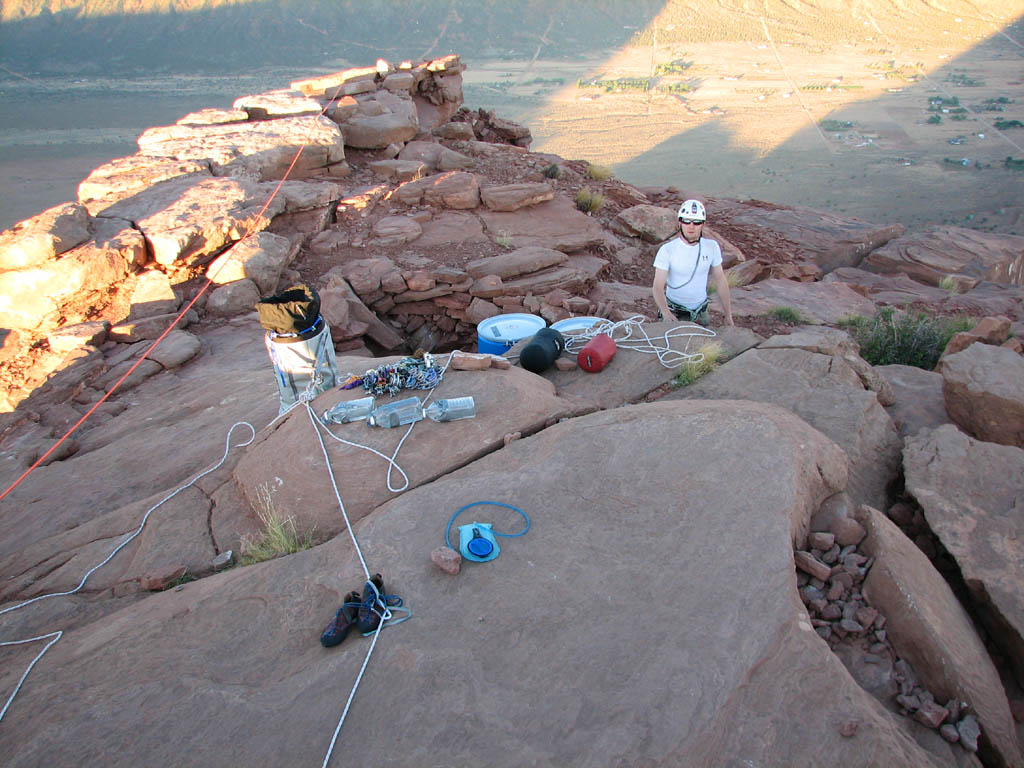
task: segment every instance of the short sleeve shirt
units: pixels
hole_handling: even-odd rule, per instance
[[[666,293],[667,298],[675,303],[690,309],[697,309],[707,298],[707,279],[711,268],[722,264],[722,255],[720,246],[714,239],[702,238],[695,244],[691,245],[680,237],[676,237],[660,247],[654,261],[653,267],[668,270]]]

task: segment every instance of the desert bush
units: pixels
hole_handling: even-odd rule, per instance
[[[561,169],[559,165],[555,164],[551,164],[544,169],[543,174],[546,178],[555,179],[559,178],[561,175]]]
[[[959,293],[959,283],[950,275],[948,275],[939,280],[938,287],[949,292],[951,296]]]
[[[577,193],[575,197],[576,207],[581,211],[588,213],[595,213],[604,205],[605,199],[603,195],[594,191],[587,187],[583,187]]]
[[[891,307],[881,308],[873,319],[856,316],[842,319],[838,324],[849,332],[860,347],[861,357],[871,365],[883,365],[898,364],[933,370],[948,342],[955,333],[973,328],[973,321],[967,318],[937,318],[922,312],[899,311]]]
[[[604,181],[613,177],[614,175],[613,171],[606,166],[595,164],[588,164],[587,173],[588,178],[597,181]]]
[[[265,561],[286,554],[292,554],[312,547],[313,530],[300,537],[297,531],[293,516],[285,517],[277,508],[268,485],[262,485],[257,488],[256,509],[257,515],[264,527],[263,532],[250,536],[243,536],[241,540],[241,554],[239,560],[240,565],[249,565]]]
[[[937,114],[933,114],[925,121],[929,124],[941,124],[942,120],[941,116]]]
[[[672,381],[673,387],[677,388],[687,386],[716,368],[724,353],[722,346],[717,342],[712,341],[701,346],[697,352],[697,356],[684,363]]]

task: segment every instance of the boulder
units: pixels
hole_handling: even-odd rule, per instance
[[[610,224],[612,230],[629,237],[639,237],[647,242],[659,244],[673,237],[678,234],[679,228],[676,211],[652,205],[645,204],[624,209],[617,214]]]
[[[0,233],[0,270],[16,269],[41,265],[87,241],[91,235],[89,213],[81,203],[69,202],[51,208],[36,216],[18,223],[11,229]]]
[[[415,113],[409,114],[387,112],[376,116],[356,115],[348,119],[342,124],[346,145],[362,149],[382,149],[393,143],[409,141],[419,132],[419,123]]]
[[[950,423],[942,390],[943,379],[941,374],[912,366],[898,365],[877,366],[875,370],[887,380],[893,392],[894,402],[887,409],[902,438],[916,434],[925,429],[932,429]]]
[[[1011,766],[1024,764],[1007,698],[999,674],[970,618],[943,577],[915,544],[878,510],[863,506],[857,510],[857,518],[869,532],[860,549],[875,559],[863,584],[864,595],[886,619],[885,632],[899,657],[911,663],[919,683],[940,701],[955,699],[968,702],[986,737],[982,743],[981,757],[985,764]]]
[[[754,284],[730,289],[733,317],[757,316],[765,314],[776,308],[793,308],[810,322],[834,324],[843,318],[853,315],[873,317],[876,311],[874,303],[845,284],[832,282],[806,283],[775,279],[761,281]]]
[[[175,313],[179,310],[182,300],[181,296],[174,291],[171,281],[164,272],[154,269],[149,269],[140,273],[135,277],[130,296],[131,307],[127,320],[137,320],[171,313]]]
[[[962,433],[952,424],[907,439],[903,454],[906,489],[919,502],[929,526],[958,565],[978,613],[992,637],[1014,669],[1018,684],[1024,684],[1024,598],[1019,586],[1024,580],[1024,499],[1021,495],[1020,477],[1024,477],[1024,449],[976,440]]]
[[[166,369],[177,368],[195,357],[201,351],[201,341],[196,335],[182,330],[172,330],[160,343],[156,348],[149,352],[148,358],[158,363]]]
[[[950,226],[936,226],[921,232],[900,237],[875,250],[866,257],[861,265],[863,269],[885,274],[903,273],[919,282],[936,287],[945,276],[959,276],[976,281],[982,280],[1000,283],[1024,284],[1024,236],[982,232],[977,230]]]
[[[212,175],[208,163],[202,160],[179,160],[173,157],[151,157],[140,153],[132,156],[115,159],[95,169],[78,186],[78,198],[92,215],[97,215],[113,203],[130,197],[163,181],[180,177],[198,175],[208,177]]]
[[[185,161],[206,161],[215,176],[244,176],[261,180],[280,179],[291,166],[292,177],[301,176],[345,160],[343,135],[337,124],[322,116],[300,116],[248,123],[205,126],[167,126],[147,129],[138,139],[141,155]],[[291,164],[301,146],[302,152],[296,165]]]
[[[418,205],[422,204],[455,209],[473,209],[480,205],[479,181],[474,174],[458,171],[453,171],[404,183],[397,187],[394,193],[396,199],[407,205]]]
[[[260,289],[252,279],[242,279],[234,282],[221,285],[210,292],[206,305],[206,311],[211,314],[222,316],[231,316],[254,311],[255,305],[261,297]]]
[[[51,349],[61,352],[69,352],[84,346],[98,347],[106,341],[110,326],[109,321],[90,321],[71,325],[64,326],[46,336]]]
[[[490,242],[490,238],[483,232],[483,228],[479,218],[470,213],[456,211],[443,210],[434,212],[431,219],[421,223],[422,233],[417,242],[417,247],[426,248],[458,244],[485,243]]]
[[[288,116],[307,115],[319,115],[323,108],[319,101],[308,97],[298,91],[289,89],[281,89],[260,94],[244,96],[234,100],[233,109],[243,111],[250,120],[263,120]]]
[[[745,238],[771,239],[771,250],[776,253],[785,252],[794,260],[806,259],[817,263],[826,274],[837,268],[858,266],[863,258],[905,232],[902,225],[878,226],[856,218],[848,218],[802,206],[785,206],[755,201],[746,202],[718,200],[714,206],[709,207],[714,225],[728,231],[730,239],[745,253],[756,254],[759,249],[755,246],[749,248]]]
[[[553,188],[548,184],[539,182],[524,182],[481,188],[481,198],[483,202],[491,211],[513,211],[538,204],[553,199],[555,193]]]
[[[387,216],[378,220],[373,226],[373,236],[372,244],[378,246],[390,246],[401,245],[417,239],[422,232],[422,227],[414,219],[404,216]]]
[[[956,333],[950,340],[943,351],[942,358],[962,351],[972,344],[979,342],[998,346],[1004,344],[1008,337],[1012,322],[1010,318],[1001,316],[983,318],[970,330]]]
[[[520,276],[565,263],[568,257],[561,251],[536,246],[532,246],[471,261],[465,267],[467,274],[474,279],[490,275],[494,275],[504,279]]]
[[[945,407],[952,421],[980,440],[1024,448],[1024,357],[1007,348],[981,344],[973,344],[964,350],[943,359],[941,369]]]
[[[540,246],[569,253],[605,243],[605,232],[599,221],[580,212],[570,199],[559,193],[551,200],[526,209],[510,212],[482,210],[479,215],[488,233],[495,238],[508,238],[511,247]]]
[[[746,351],[689,385],[664,396],[673,399],[745,399],[771,403],[788,409],[828,436],[845,450],[850,462],[848,492],[854,504],[866,503],[878,507],[887,506],[887,487],[898,475],[901,445],[895,427],[874,393],[866,390],[857,372],[840,357],[809,352],[801,349],[757,349]]]
[[[398,156],[399,160],[409,162],[418,162],[435,171],[446,171],[459,170],[473,167],[476,163],[472,158],[450,149],[439,143],[426,141],[410,141],[403,147]]]
[[[210,263],[205,272],[213,284],[222,285],[245,279],[251,280],[256,286],[261,296],[268,296],[275,293],[283,269],[291,263],[299,249],[300,241],[291,242],[288,238],[268,232],[258,232],[237,242]]]
[[[258,232],[266,228],[273,217],[284,210],[285,199],[279,196],[274,198],[269,208],[261,214],[270,192],[255,182],[245,179],[190,177],[163,182],[108,207],[103,216],[113,216],[130,221],[145,235],[157,263],[173,270],[186,269],[209,262],[222,248],[250,231]]]

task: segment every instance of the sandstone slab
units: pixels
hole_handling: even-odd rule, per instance
[[[307,115],[319,115],[323,109],[319,101],[308,97],[298,91],[289,89],[281,89],[260,94],[244,96],[234,100],[233,109],[243,111],[250,120],[262,120],[288,116]]]
[[[931,227],[924,232],[902,236],[873,251],[862,263],[861,268],[881,273],[903,273],[919,282],[935,286],[948,275],[1000,283],[1024,284],[1024,236],[981,232],[976,230],[949,226]]]
[[[674,404],[600,414],[518,441],[439,484],[400,496],[356,527],[371,567],[384,573],[386,591],[402,595],[407,606],[432,606],[382,637],[338,744],[353,766],[380,762],[353,745],[388,741],[395,754],[414,755],[432,738],[431,752],[454,765],[473,761],[485,751],[495,766],[521,765],[524,734],[528,734],[530,758],[541,764],[667,760],[712,766],[724,753],[762,764],[953,765],[925,753],[902,729],[901,722],[856,685],[807,622],[795,592],[790,530],[838,480],[832,473],[843,462],[833,445],[779,410],[749,404],[737,415],[712,404]],[[319,548],[253,567],[239,568],[146,599],[70,632],[38,669],[8,716],[19,737],[7,754],[11,766],[31,765],[42,744],[54,760],[89,760],[127,730],[134,737],[107,759],[117,766],[156,760],[194,766],[215,764],[230,744],[236,762],[322,760],[339,715],[338,679],[359,666],[369,642],[351,638],[328,654],[315,639],[346,593],[365,578],[346,536]],[[427,562],[449,512],[423,513],[498,493],[530,511],[535,528],[489,566],[467,565],[455,580]],[[752,429],[773,470],[728,486],[726,498],[714,472],[684,469],[689,495],[679,498],[679,463],[650,445],[683,432],[700,436],[693,448],[713,466],[749,448]],[[736,577],[731,560],[715,556],[713,539],[742,531],[759,545],[744,560],[757,565],[735,592],[743,596],[726,629],[721,616],[721,585]],[[602,620],[587,605],[614,601],[623,589],[644,589],[651,598],[637,608],[649,640],[637,653],[622,656],[634,629]],[[654,477],[673,478],[632,503],[635,477],[617,458],[640,452]],[[506,585],[545,572],[545,589],[564,612],[554,619],[532,594],[510,593]],[[645,553],[635,567],[608,567],[610,553],[634,544]],[[499,529],[514,530],[519,519],[507,510],[483,508]],[[117,716],[96,720],[84,697],[104,702]],[[554,454],[583,471],[569,479],[549,461]],[[63,723],[59,736],[46,731],[42,710]],[[681,615],[691,634],[714,639],[694,646],[683,638]],[[594,471],[604,475],[603,494],[589,495]],[[484,729],[463,723],[467,700]],[[190,675],[181,676],[181,653],[191,653]],[[474,630],[466,630],[465,605],[482,606],[470,617]],[[465,666],[465,660],[500,657],[502,665],[485,661]],[[248,641],[240,646],[234,626],[245,627]],[[558,543],[568,537],[578,543],[568,554]],[[200,725],[215,721],[222,739]],[[542,631],[515,635],[522,623]],[[677,569],[655,567],[669,559],[679,562]],[[787,727],[798,715],[805,728]],[[714,593],[693,585],[716,584]],[[721,506],[736,510],[723,520]]]
[[[553,199],[555,193],[553,188],[548,184],[537,182],[523,182],[519,183],[485,187],[481,191],[481,197],[484,204],[489,209],[493,211],[514,211],[521,208],[533,206]]]
[[[490,275],[494,275],[504,279],[512,278],[562,264],[567,261],[567,256],[562,251],[536,246],[531,246],[475,260],[467,264],[465,269],[468,275],[475,279]]]
[[[435,171],[447,171],[467,169],[475,166],[475,160],[463,154],[450,149],[439,143],[426,141],[410,141],[400,151],[398,157],[399,161],[420,163]]]
[[[865,597],[886,617],[887,637],[900,657],[910,662],[921,685],[943,702],[952,699],[969,702],[986,735],[982,758],[986,763],[1009,766],[1024,764],[1007,698],[997,670],[966,612],[943,577],[915,544],[878,510],[863,506],[857,512],[857,519],[867,528],[868,536],[860,548],[875,559],[863,585]]]
[[[983,344],[974,344],[960,352],[943,358],[941,369],[945,407],[952,421],[979,439],[1024,448],[1024,358],[1010,349]]]
[[[185,176],[201,175],[208,177],[212,175],[208,162],[201,160],[180,160],[170,157],[154,157],[139,154],[113,160],[93,170],[78,186],[78,198],[93,215],[97,215],[111,204],[134,195],[160,182]]]
[[[896,478],[900,461],[900,441],[895,427],[874,393],[866,390],[857,372],[839,357],[814,353],[799,349],[758,349],[746,351],[688,386],[667,394],[666,398],[748,399],[775,404],[788,409],[828,436],[845,450],[850,462],[848,492],[855,504],[866,503],[876,506],[886,506],[888,484]]]
[[[899,431],[901,437],[913,436],[924,429],[932,429],[950,423],[942,390],[943,380],[941,374],[911,366],[899,365],[876,366],[875,370],[889,382],[894,394],[894,402],[887,409]]]
[[[657,206],[644,204],[627,208],[619,212],[612,221],[611,228],[615,231],[631,237],[639,237],[647,242],[659,244],[678,234],[678,220],[675,211]]]
[[[730,289],[733,316],[754,316],[766,314],[773,309],[782,307],[795,309],[810,322],[835,324],[840,319],[853,315],[873,317],[876,311],[875,304],[861,294],[844,284],[824,282],[814,283],[800,283],[788,280],[773,279]]]
[[[507,237],[512,247],[539,246],[567,252],[571,252],[602,244],[605,239],[605,232],[599,221],[580,212],[568,198],[560,194],[553,199],[525,210],[511,212],[481,211],[479,215],[488,233],[494,238]]]
[[[158,346],[149,353],[148,358],[158,363],[166,369],[177,368],[195,357],[200,351],[202,346],[199,337],[186,331],[178,330],[172,330],[161,342]]]
[[[473,174],[461,171],[453,171],[401,184],[394,192],[396,198],[407,205],[417,205],[422,204],[455,209],[472,209],[478,207],[480,203],[479,183],[477,177]]]
[[[1018,683],[1024,683],[1024,601],[1019,586],[1024,578],[1024,502],[1020,480],[1024,475],[1024,449],[979,441],[965,435],[950,424],[908,439],[903,454],[907,489],[920,504],[930,527],[958,564],[977,609],[995,641],[1004,651],[1015,671]]]
[[[40,265],[77,246],[89,239],[91,234],[89,214],[85,207],[78,203],[70,202],[53,207],[34,217],[18,223],[11,229],[0,233],[0,269],[14,269]]]

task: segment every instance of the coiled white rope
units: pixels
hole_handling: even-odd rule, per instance
[[[618,322],[605,320],[582,332],[571,332],[564,334],[566,352],[577,353],[596,336],[603,333],[611,337],[618,348],[627,349],[637,352],[657,355],[659,361],[663,367],[670,369],[677,368],[688,362],[702,362],[705,356],[699,352],[693,353],[672,349],[671,339],[698,337],[713,338],[718,335],[712,330],[696,324],[685,324],[668,329],[664,334],[653,339],[647,332],[644,326],[646,318],[642,315],[635,315]]]
[[[252,443],[256,435],[255,429],[247,422],[236,422],[229,430],[227,435],[224,454],[218,462],[169,494],[147,510],[136,530],[119,543],[104,560],[87,571],[77,586],[70,590],[44,594],[0,610],[0,616],[25,607],[48,598],[73,595],[82,589],[91,575],[108,563],[126,546],[141,534],[149,518],[155,510],[224,464],[231,449],[231,435],[238,426],[248,427],[251,433],[250,438],[236,447],[244,447]],[[0,713],[1,721],[19,692],[33,667],[62,636],[63,631],[59,630],[52,633],[22,640],[0,642],[0,647],[25,644],[51,638],[49,642],[28,666],[16,686]]]

